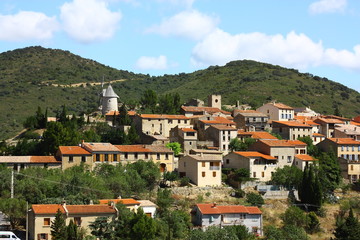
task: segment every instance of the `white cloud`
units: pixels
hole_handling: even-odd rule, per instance
[[[344,11],[347,5],[347,0],[320,0],[313,3],[309,6],[309,12],[313,14],[330,13],[336,12],[340,12]]]
[[[163,4],[164,3],[169,3],[176,6],[184,6],[188,8],[191,8],[193,4],[196,1],[194,0],[158,0],[156,1]]]
[[[110,38],[114,35],[122,16],[120,12],[113,12],[109,10],[106,1],[98,0],[75,0],[70,3],[64,3],[61,7],[61,13],[60,17],[63,22],[63,27],[65,32],[70,36],[76,40],[83,43],[89,43],[93,42],[102,41]]]
[[[158,56],[160,57],[155,57],[143,56],[138,59],[136,63],[136,67],[143,70],[149,70],[147,69],[158,70],[168,69],[167,57],[163,55]]]
[[[253,33],[232,35],[219,29],[207,36],[204,40],[200,42],[193,48],[191,62],[196,66],[223,65],[230,61],[248,59],[276,64],[291,68],[305,69],[311,66],[332,65],[352,69],[356,69],[360,70],[360,45],[356,46],[353,52],[346,50],[324,49],[322,42],[314,42],[304,34],[298,34],[294,32],[290,32],[285,36],[279,34],[275,35],[267,35],[263,33]]]
[[[154,26],[145,31],[149,33],[157,33],[164,36],[170,36],[183,37],[196,40],[199,40],[211,32],[215,30],[218,23],[219,19],[215,17],[211,17],[200,12],[195,10],[188,10],[179,13],[169,18],[164,20],[161,24]]]
[[[41,40],[44,40],[52,38],[53,34],[58,28],[58,23],[55,17],[49,17],[42,13],[39,12],[21,11],[14,15],[0,15],[0,40],[11,41]]]

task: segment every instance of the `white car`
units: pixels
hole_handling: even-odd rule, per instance
[[[0,240],[22,240],[16,236],[13,232],[9,231],[0,231]]]

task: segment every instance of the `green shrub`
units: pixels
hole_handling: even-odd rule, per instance
[[[187,177],[182,177],[180,180],[180,186],[188,186],[190,182],[190,179]]]
[[[250,193],[246,195],[246,201],[252,205],[261,207],[264,203],[264,200],[262,196],[258,194],[254,193]]]

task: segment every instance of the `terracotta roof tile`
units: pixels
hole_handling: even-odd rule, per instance
[[[228,124],[235,125],[235,122],[232,121],[226,118],[222,117],[215,117],[214,120],[199,120],[202,122],[206,124]]]
[[[331,141],[337,144],[341,144],[340,145],[344,144],[359,145],[360,145],[360,141],[357,141],[351,138],[327,138]]]
[[[92,154],[85,149],[79,146],[61,146],[60,145],[59,150],[62,155],[90,155]]]
[[[333,119],[327,118],[329,119],[323,118],[317,118],[319,119],[315,119],[314,122],[319,123],[326,123],[330,124],[328,123],[337,124],[343,124],[344,122],[338,119]]]
[[[144,145],[116,145],[114,146],[118,148],[120,152],[151,152],[151,150],[146,148]]]
[[[197,132],[197,131],[191,128],[179,128],[181,131],[186,132]]]
[[[65,213],[65,211],[62,206],[61,204],[33,204],[32,207],[34,213],[37,214],[56,214],[59,208],[62,213]]]
[[[318,133],[313,133],[313,136],[321,137],[325,137],[325,135]]]
[[[284,125],[290,127],[304,127],[311,128],[311,126],[306,124],[301,123],[297,121],[273,121],[273,127],[275,123],[276,124]]]
[[[269,155],[263,154],[259,152],[251,151],[241,151],[237,152],[234,152],[235,154],[246,157],[259,157],[269,160],[276,160],[276,158]]]
[[[284,140],[293,145],[299,145],[306,146],[307,144],[299,140]]]
[[[293,109],[293,108],[289,106],[282,103],[273,103],[274,106],[280,109],[294,110]]]
[[[85,142],[87,143],[83,143],[83,146],[87,149],[92,152],[117,152],[119,151],[115,146],[110,143],[105,143],[93,142],[95,143],[89,142]]]
[[[100,204],[109,204],[110,202],[114,202],[115,204],[120,203],[124,204],[125,205],[138,205],[141,203],[139,202],[134,199],[130,198],[131,199],[103,199],[99,200]]]
[[[350,121],[350,123],[351,125],[360,126],[360,123],[355,121]]]
[[[188,120],[189,118],[184,115],[171,115],[155,114],[140,114],[139,116],[142,118],[159,119],[179,119]]]
[[[316,159],[315,160],[312,156],[305,154],[297,154],[299,155],[295,155],[295,157],[303,161],[315,161]]]
[[[294,147],[294,145],[290,143],[286,140],[259,140],[259,142],[261,142],[271,147]]]
[[[265,132],[248,132],[252,134],[252,138],[257,139],[272,139],[277,140],[277,138],[269,133],[264,131]]]
[[[232,131],[230,130],[237,131],[237,130],[236,128],[232,126],[222,125],[214,124],[216,125],[212,125],[209,127],[215,128],[219,130],[227,130]]]
[[[69,214],[80,214],[89,215],[103,213],[116,213],[116,211],[113,206],[103,205],[66,205],[66,209],[68,210]]]
[[[216,205],[214,208],[214,204],[198,204],[196,205],[203,215],[204,214],[215,214],[234,213],[238,213],[257,214],[262,214],[261,210],[257,207],[247,207],[240,205]]]
[[[211,114],[216,113],[222,113],[226,115],[230,115],[232,113],[219,109],[220,108],[210,107],[203,107],[187,106],[182,106],[181,108],[186,112],[206,112]]]
[[[30,163],[57,163],[61,164],[61,161],[57,161],[57,159],[53,156],[31,156],[30,159]]]

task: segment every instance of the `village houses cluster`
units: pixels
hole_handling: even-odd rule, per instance
[[[322,151],[334,151],[339,160],[343,177],[351,182],[357,181],[360,176],[360,118],[348,119],[336,116],[325,116],[315,112],[308,108],[294,108],[278,102],[269,102],[255,110],[250,110],[248,106],[241,106],[237,104],[231,112],[222,110],[221,95],[209,95],[206,105],[202,100],[192,99],[181,107],[180,115],[146,114],[139,114],[134,111],[128,112],[140,137],[140,145],[115,145],[107,143],[83,142],[77,146],[60,146],[56,156],[1,156],[0,161],[17,170],[33,166],[65,169],[83,163],[93,169],[99,164],[126,164],[141,160],[154,162],[159,165],[160,171],[177,171],[179,175],[188,177],[192,183],[200,187],[221,186],[222,168],[244,168],[249,170],[251,177],[261,182],[269,181],[274,171],[285,166],[295,166],[303,170],[306,164],[310,164],[318,160],[307,154],[307,145],[297,138],[309,136]],[[83,206],[49,205],[33,205],[30,225],[31,239],[42,239],[50,231],[48,227],[58,208],[80,225],[85,226],[97,216],[116,216],[117,212],[113,204],[100,204]],[[245,224],[251,232],[262,234],[262,215],[260,209],[256,207],[234,206],[221,206],[214,204],[197,204],[192,212],[193,223],[199,226]],[[103,91],[102,112],[110,126],[118,113],[118,96],[110,85]],[[256,140],[247,151],[231,151],[229,147],[231,140],[236,138],[242,141],[249,137]],[[148,207],[146,213],[153,217],[155,205],[148,201],[124,200],[123,202],[132,208]],[[180,142],[183,152],[175,157],[173,151],[165,146],[169,142]],[[281,135],[281,141],[269,133]],[[116,201],[107,199],[106,203]]]

